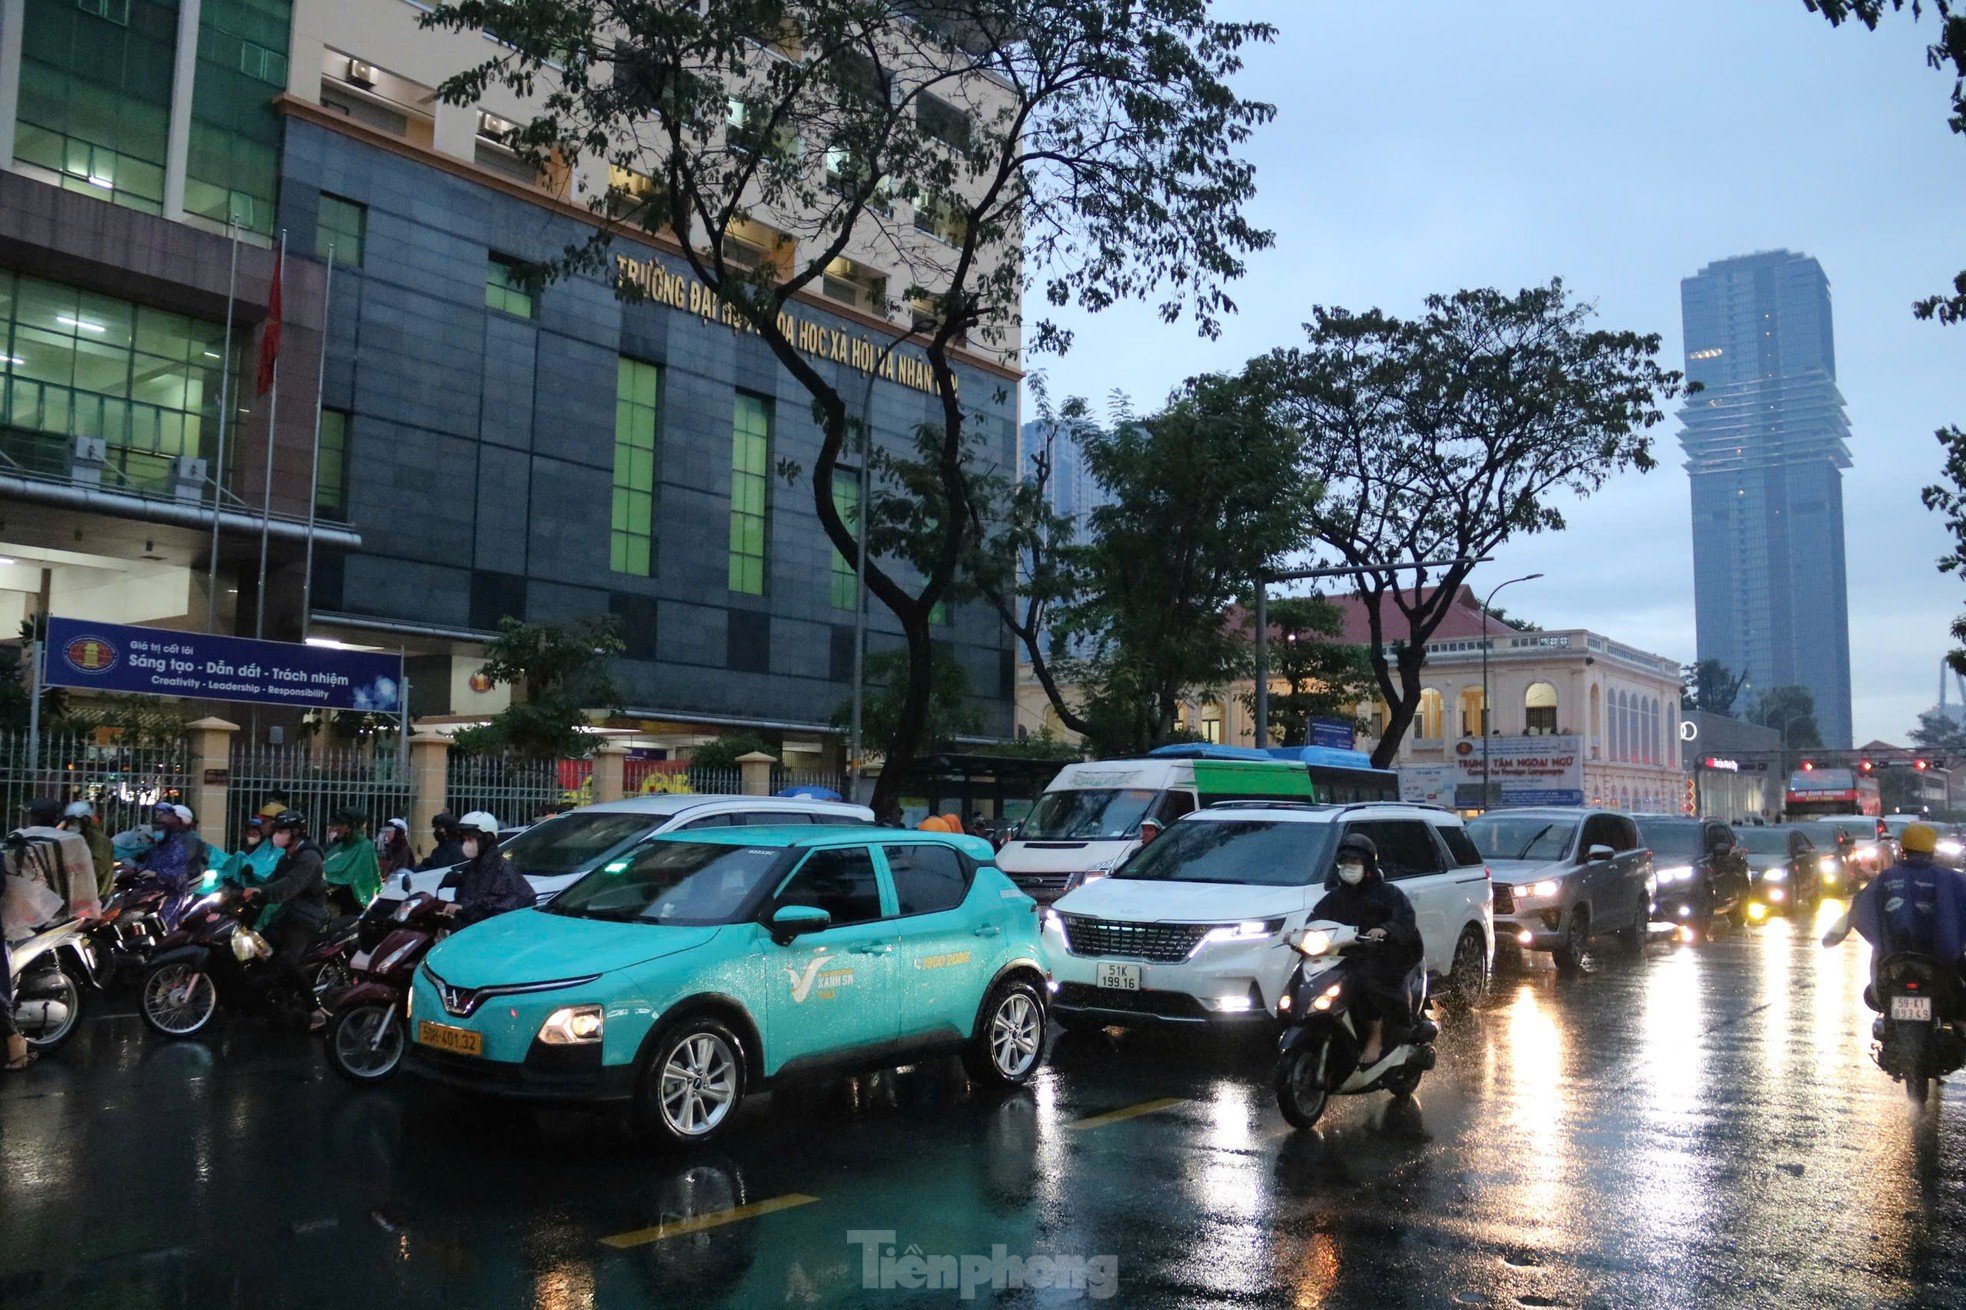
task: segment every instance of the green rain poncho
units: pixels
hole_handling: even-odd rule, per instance
[[[221,866],[221,881],[242,888],[258,886],[269,878],[283,852],[269,839],[250,851],[241,850],[230,855]]]
[[[324,856],[324,875],[329,886],[347,886],[359,905],[366,907],[380,891],[381,876],[374,843],[366,836],[350,835],[328,848]]]

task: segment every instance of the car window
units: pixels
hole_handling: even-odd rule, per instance
[[[928,844],[908,844],[883,846],[896,894],[899,914],[904,916],[952,909],[961,904],[969,890],[970,876],[966,864],[956,852],[944,846]]]
[[[1813,845],[1805,834],[1795,830],[1791,835],[1791,853],[1799,855],[1805,855],[1813,851]]]
[[[1175,824],[1152,843],[1139,849],[1111,876],[1116,880],[1165,881],[1268,886],[1302,886],[1323,881],[1329,866],[1328,853],[1336,825],[1241,817],[1233,818],[1202,818]]]
[[[1588,817],[1583,826],[1582,838],[1579,844],[1579,857],[1587,857],[1592,847],[1602,845],[1617,851],[1616,834],[1608,816],[1599,814]]]
[[[565,916],[672,925],[706,925],[736,922],[739,911],[782,863],[783,849],[659,838],[635,852],[585,876],[564,891],[546,907],[548,913]]]
[[[1484,864],[1483,858],[1472,840],[1463,828],[1437,824],[1436,829],[1453,858],[1456,867],[1464,867]]]
[[[1195,797],[1185,790],[1174,789],[1165,793],[1157,809],[1157,816],[1163,827],[1196,809]]]
[[[1024,824],[1019,836],[1024,840],[1107,840],[1136,837],[1141,819],[1150,812],[1160,793],[1150,788],[1078,789],[1045,792]]]
[[[741,824],[747,826],[780,825],[804,825],[810,822],[809,816],[803,812],[787,811],[768,811],[766,812],[748,812],[742,815]]]
[[[1640,827],[1641,840],[1658,856],[1688,861],[1697,860],[1703,853],[1701,842],[1701,826],[1690,821],[1648,819]]]
[[[802,905],[827,910],[835,926],[877,920],[881,913],[878,886],[869,849],[859,846],[815,850],[779,889],[775,906]]]
[[[681,826],[685,831],[734,826],[738,825],[738,815],[725,813],[709,815],[692,820]]]
[[[523,874],[538,877],[560,876],[589,869],[604,856],[661,824],[661,817],[640,813],[591,810],[562,815],[528,827],[500,848]]]
[[[1428,825],[1419,821],[1384,820],[1376,822],[1354,825],[1350,831],[1361,833],[1375,842],[1382,871],[1390,880],[1411,878],[1442,872],[1439,854],[1427,831]]]
[[[1578,829],[1577,819],[1567,817],[1504,812],[1480,816],[1468,823],[1468,831],[1477,848],[1495,859],[1546,862],[1562,859],[1569,853]]]

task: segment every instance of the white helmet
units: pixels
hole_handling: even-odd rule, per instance
[[[93,818],[95,814],[92,804],[85,800],[78,800],[69,804],[63,811],[63,817],[72,819],[87,818]]]
[[[468,813],[456,822],[460,832],[476,830],[495,839],[500,829],[499,821],[490,812],[480,810]]]

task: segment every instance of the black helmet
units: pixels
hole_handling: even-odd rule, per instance
[[[1369,838],[1360,833],[1351,833],[1342,839],[1337,849],[1340,858],[1348,852],[1357,853],[1370,867],[1377,864],[1377,851],[1375,843]]]
[[[29,801],[25,807],[25,811],[32,824],[36,826],[54,827],[60,823],[62,815],[62,805],[59,800],[51,797],[40,797]]]
[[[455,831],[457,824],[455,816],[448,810],[438,811],[432,820],[432,829],[441,834],[449,834]]]
[[[349,807],[344,807],[334,810],[329,817],[329,825],[344,826],[352,829],[359,828],[365,823],[365,816],[360,812]]]
[[[302,812],[290,808],[282,811],[273,818],[270,827],[273,832],[285,830],[298,834],[305,834],[307,827],[307,820]]]

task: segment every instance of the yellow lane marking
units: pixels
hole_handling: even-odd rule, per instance
[[[1185,1098],[1163,1098],[1079,1120],[1066,1126],[1072,1130],[1092,1129],[1186,1104]]]
[[[602,1238],[602,1243],[616,1249],[627,1249],[666,1239],[702,1231],[817,1202],[819,1198],[803,1194],[788,1194],[760,1202],[705,1214],[689,1219]]]

